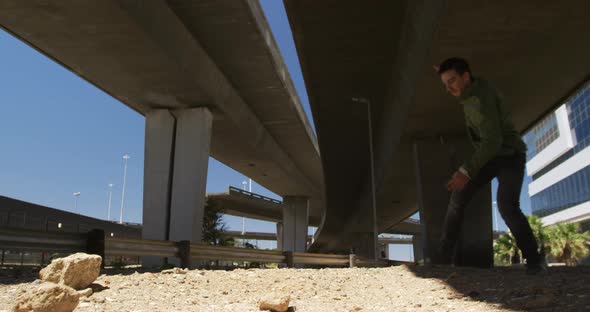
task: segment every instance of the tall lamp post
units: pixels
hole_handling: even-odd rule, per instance
[[[112,192],[113,184],[111,183],[107,185],[109,186],[109,193],[108,206],[107,217],[107,221],[110,221],[111,206],[112,200]]]
[[[493,201],[492,203],[493,205],[492,210],[493,208],[494,224],[494,229],[495,231],[499,231],[498,226],[498,222],[497,209],[498,211],[497,205],[497,201]]]
[[[81,192],[74,192],[73,195],[75,199],[75,205],[74,212],[79,214],[78,211],[77,205],[79,196],[81,195]]]
[[[242,230],[241,232],[243,236],[245,233],[245,217],[242,217]],[[247,186],[248,182],[247,181],[243,181],[242,183],[243,187],[243,190],[246,191]],[[243,237],[242,239],[243,243],[245,239]]]
[[[126,180],[127,168],[128,161],[130,158],[131,157],[127,154],[126,153],[123,157],[124,161],[125,159],[124,170],[123,182],[122,191],[121,205],[120,214],[120,218],[119,223],[122,224],[123,218],[124,203],[125,197]]]

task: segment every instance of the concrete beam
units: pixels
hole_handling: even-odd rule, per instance
[[[284,246],[283,243],[284,231],[284,227],[282,222],[277,222],[276,225],[276,232],[277,248],[279,251],[283,251]]]
[[[321,181],[313,181],[307,177],[271,134],[209,55],[198,40],[189,31],[178,17],[164,1],[142,1],[128,0],[119,2],[121,6],[154,43],[161,52],[181,68],[181,72],[186,80],[204,93],[205,103],[223,116],[221,123],[229,122],[243,133],[238,134],[240,141],[245,142],[254,150],[261,152],[280,168],[288,180],[296,181],[297,190],[293,190],[289,195],[313,195],[321,199]],[[219,159],[238,171],[251,171],[246,164],[233,164],[226,160],[233,159],[233,155],[228,155],[222,152],[217,144],[212,151],[214,157],[219,154]],[[182,106],[190,107],[201,103],[178,103]],[[271,184],[266,187],[273,188]]]
[[[169,239],[175,241],[187,240],[200,243],[202,235],[202,227],[207,176],[208,163],[212,123],[212,115],[206,107],[175,111],[177,121],[175,141],[174,166],[170,207],[170,218]]]
[[[171,113],[167,110],[153,110],[146,113],[145,134],[144,175],[142,227],[142,238],[152,240],[168,240],[168,235],[169,221],[170,199],[174,142],[175,120]],[[162,259],[159,257],[144,257],[142,260],[145,266],[158,266],[162,264]]]
[[[423,239],[422,235],[413,235],[412,239],[413,251],[414,262],[418,262],[424,259],[424,250]]]
[[[465,142],[444,143],[433,141],[419,141],[414,144],[415,165],[417,175],[416,184],[421,221],[423,228],[423,243],[425,263],[445,263],[439,252],[440,240],[442,236],[442,230],[450,195],[446,188],[446,183],[454,172],[461,164],[457,154],[467,154],[468,147]],[[493,266],[492,235],[491,199],[491,188],[489,184],[481,189],[474,197],[466,208],[463,221],[461,238],[456,247],[455,264],[465,266],[488,267]]]
[[[146,239],[201,242],[201,238],[210,143],[213,116],[207,108],[192,108],[172,112],[164,109],[150,111],[146,115],[146,124],[144,176],[144,197],[142,238]],[[143,264],[147,266],[160,266],[164,263],[164,259],[160,257],[143,257]]]
[[[282,243],[282,251],[306,252],[307,248],[308,215],[309,205],[308,198],[303,197],[285,196],[283,203],[283,220]]]

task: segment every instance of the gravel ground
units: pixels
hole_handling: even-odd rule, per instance
[[[385,268],[277,269],[237,269],[232,271],[216,270],[190,270],[183,274],[169,273],[137,272],[133,270],[109,271],[99,277],[93,285],[95,293],[87,298],[83,298],[75,311],[254,311],[258,311],[258,300],[267,297],[290,296],[290,311],[518,311],[523,310],[546,311],[590,311],[590,267],[552,267],[542,276],[527,276],[522,268],[473,269],[467,268],[435,267],[429,268],[403,265]],[[9,311],[18,295],[35,285],[34,276],[15,278],[5,271],[0,277],[0,312]]]

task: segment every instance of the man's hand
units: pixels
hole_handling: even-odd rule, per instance
[[[470,179],[469,177],[460,171],[456,171],[453,175],[451,179],[447,184],[447,190],[450,191],[458,191],[462,190],[469,181]]]

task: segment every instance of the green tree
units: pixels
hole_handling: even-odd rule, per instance
[[[532,215],[527,217],[527,219],[535,237],[539,246],[539,251],[544,259],[548,247],[547,245],[549,241],[548,233],[547,232],[547,228],[543,226],[541,219],[538,216]]]
[[[557,261],[564,262],[566,265],[571,266],[576,265],[578,261],[588,255],[590,251],[587,244],[590,239],[590,232],[587,231],[580,234],[580,225],[577,223],[561,223],[547,228],[548,243],[547,246],[551,255],[556,258]]]
[[[508,234],[504,234],[497,238],[494,244],[493,248],[495,257],[498,262],[502,264],[509,264],[520,263],[520,251],[517,246],[514,238],[509,232]]]
[[[227,246],[234,246],[234,238],[227,238],[223,236],[223,232],[226,231],[226,225],[223,221],[223,210],[215,204],[214,200],[207,199],[205,206],[203,220],[202,240],[207,243],[212,245]]]

